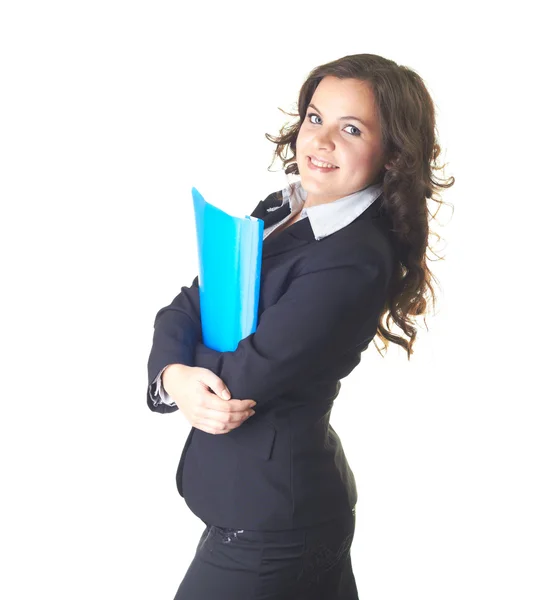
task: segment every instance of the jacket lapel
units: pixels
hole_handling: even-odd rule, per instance
[[[316,241],[310,224],[309,219],[304,219],[293,224],[279,235],[269,236],[263,241],[263,258],[286,252],[314,241]],[[262,200],[250,215],[263,220],[265,229],[282,220],[290,214],[290,203],[281,206],[283,200],[282,191],[271,193],[265,200]],[[276,210],[267,210],[276,207],[281,207]]]

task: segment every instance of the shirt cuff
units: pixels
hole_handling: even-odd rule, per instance
[[[150,397],[155,407],[161,404],[176,407],[176,403],[172,400],[169,394],[167,393],[162,384],[162,373],[166,367],[164,367],[159,373],[155,379],[152,383],[149,388],[150,392]]]

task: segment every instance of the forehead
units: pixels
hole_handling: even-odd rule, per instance
[[[310,101],[324,114],[329,118],[334,119],[350,115],[357,116],[371,125],[376,122],[377,113],[374,95],[368,82],[352,78],[342,79],[331,76],[326,76],[319,83]]]

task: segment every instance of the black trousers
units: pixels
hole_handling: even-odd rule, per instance
[[[354,508],[352,512],[321,525],[305,529],[280,531],[257,531],[230,529],[207,524],[201,536],[194,558],[173,600],[359,600],[351,563],[350,550],[354,535],[356,517]]]

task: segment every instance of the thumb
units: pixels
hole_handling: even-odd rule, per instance
[[[208,369],[202,368],[199,380],[212,389],[214,393],[224,400],[228,400],[231,399],[231,394],[225,384],[223,380],[210,370]]]

